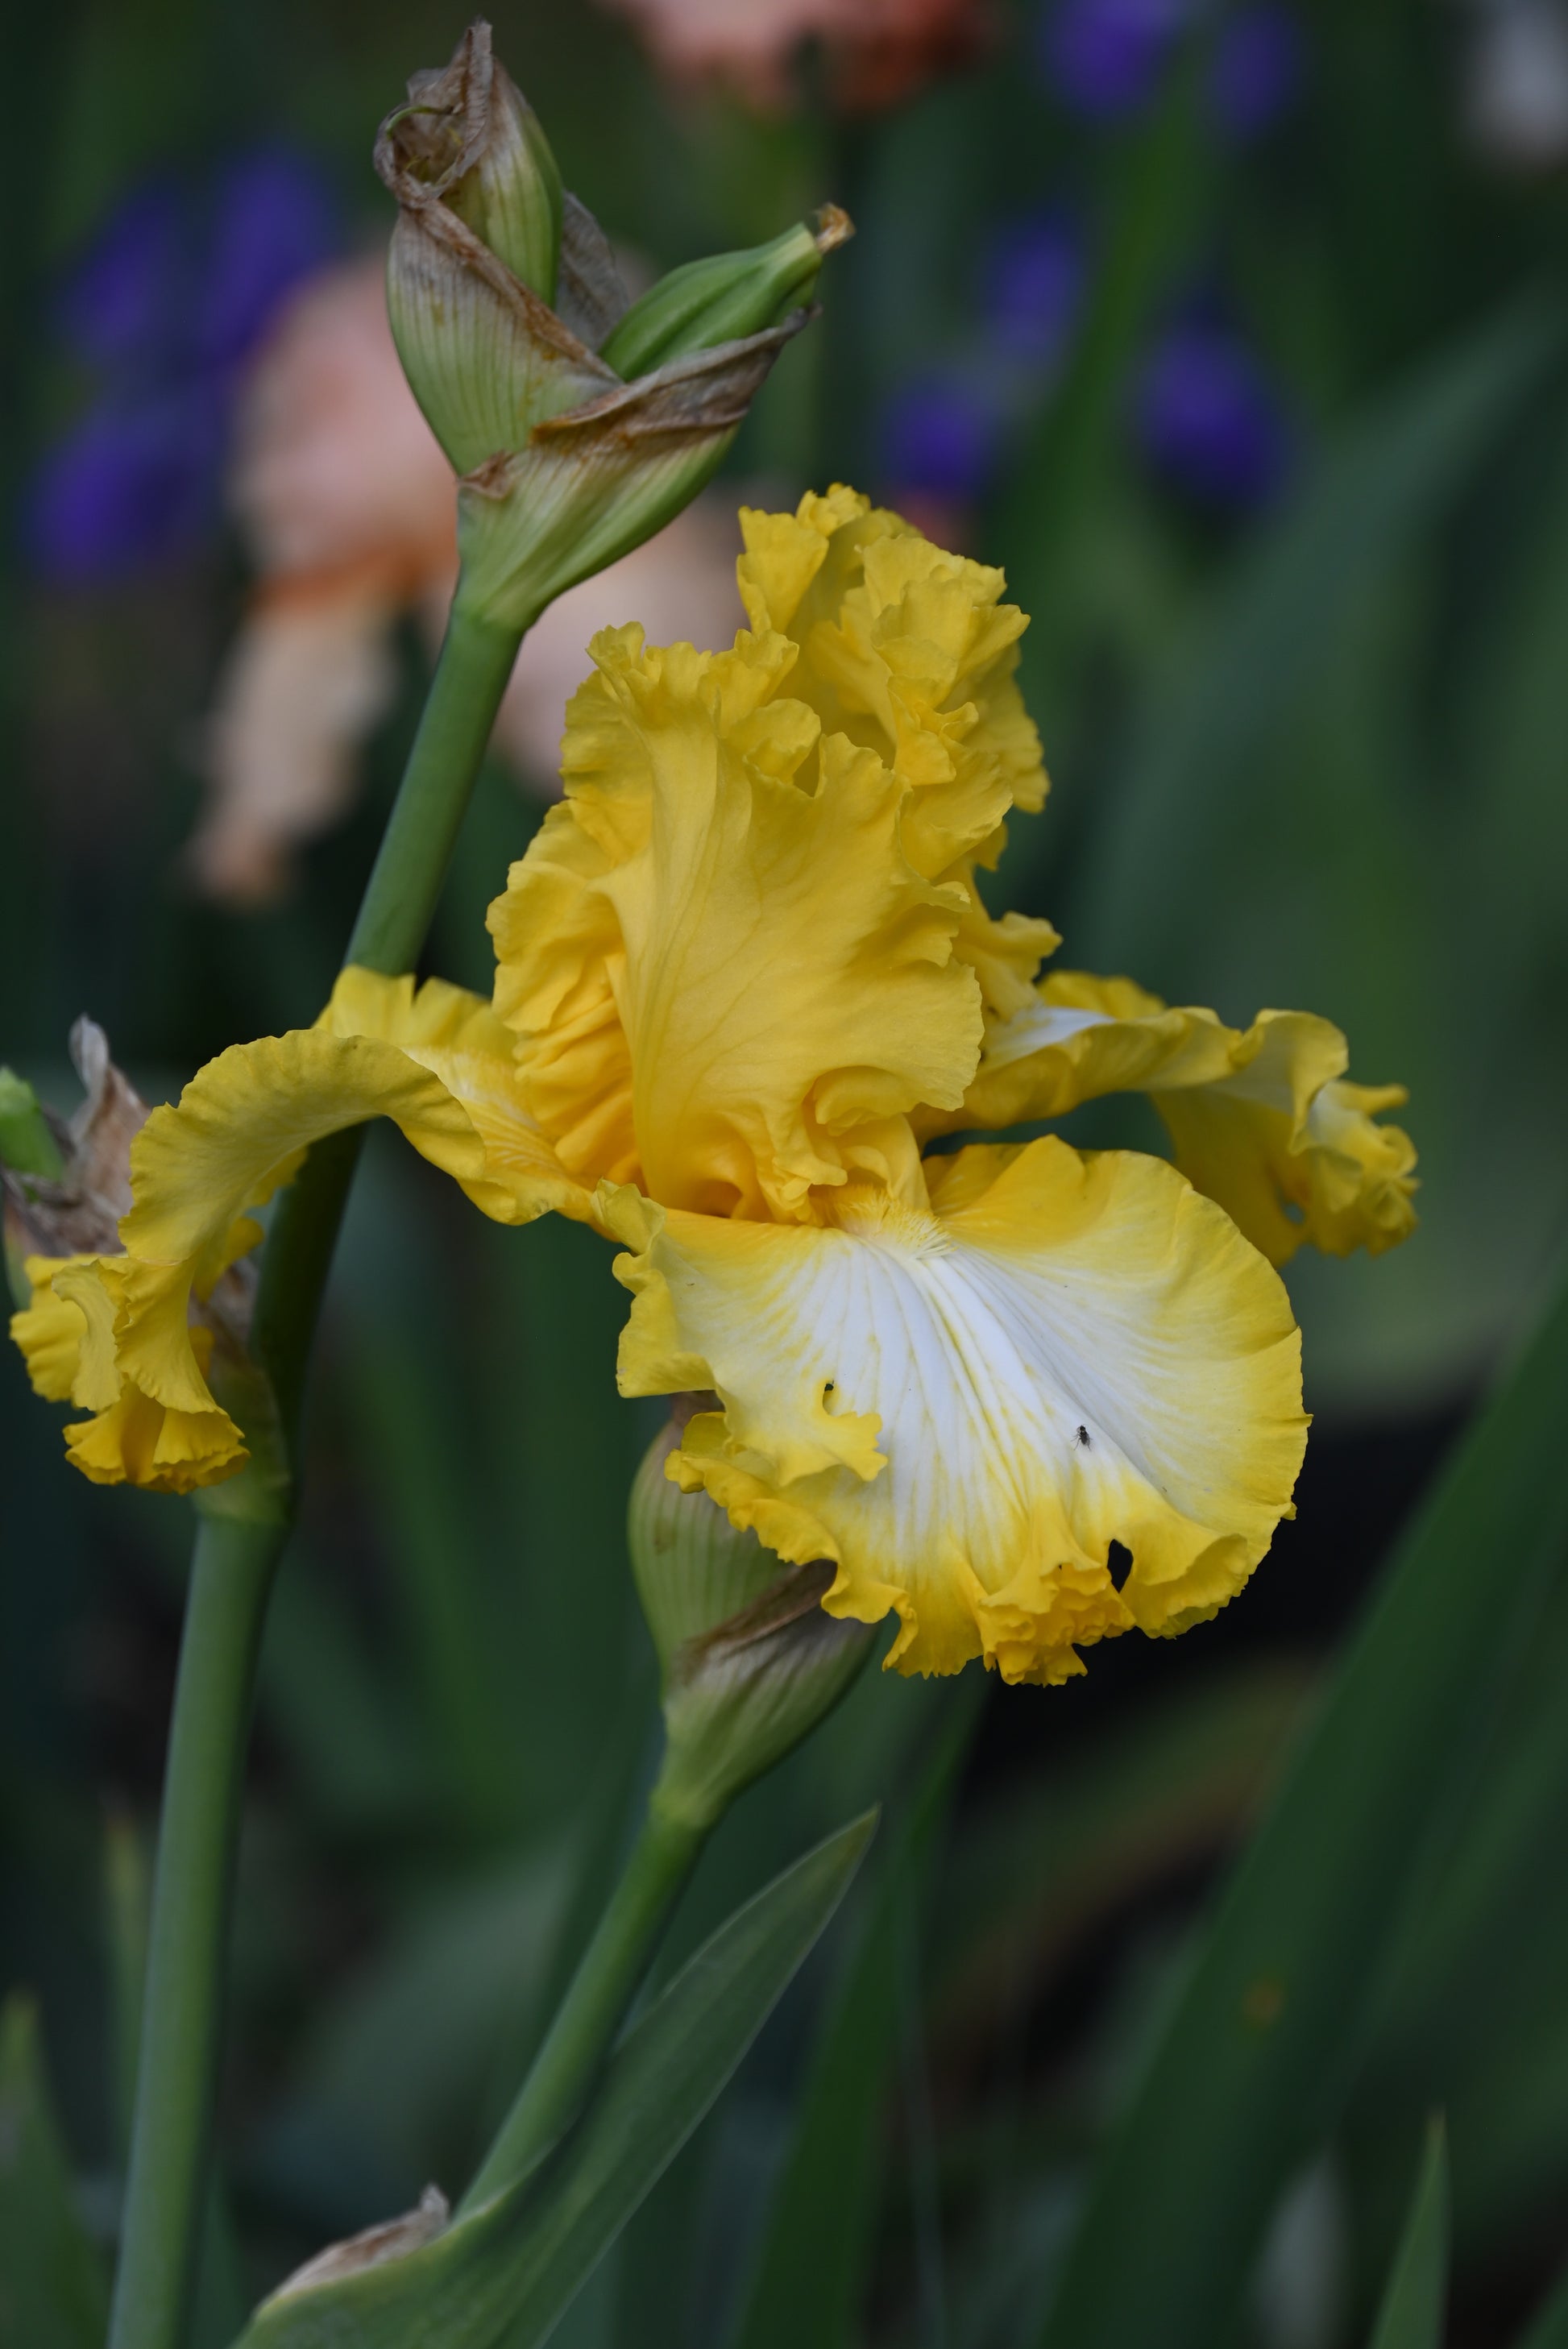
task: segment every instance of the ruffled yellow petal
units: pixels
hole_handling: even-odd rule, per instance
[[[88,1476],[181,1491],[229,1475],[246,1457],[241,1433],[207,1385],[212,1331],[191,1322],[191,1306],[259,1234],[249,1213],[291,1176],[310,1143],[375,1116],[389,1116],[421,1154],[453,1176],[485,1212],[501,1222],[523,1222],[552,1207],[585,1218],[593,1201],[562,1170],[525,1111],[511,1071],[511,1037],[487,1004],[458,988],[352,970],[344,974],[317,1028],[232,1048],[197,1073],[176,1104],[155,1110],[130,1146],[131,1207],[119,1226],[125,1252],[55,1268],[48,1308],[35,1298],[22,1341],[52,1387],[97,1416],[67,1431],[69,1455]]]
[[[31,1383],[40,1397],[56,1402],[70,1402],[80,1368],[85,1329],[81,1308],[54,1288],[56,1275],[96,1262],[92,1257],[48,1257],[35,1255],[25,1259],[24,1269],[31,1292],[28,1305],[11,1315],[10,1336],[22,1352]]]
[[[974,968],[987,1012],[1004,1019],[1034,1004],[1036,975],[1041,963],[1060,943],[1059,935],[1048,920],[1008,910],[998,917],[989,914],[976,881],[975,865],[990,868],[1005,842],[1000,831],[995,843],[976,857],[959,861],[944,878],[963,887],[967,900],[954,943],[954,955]]]
[[[1121,1090],[1149,1092],[1171,1133],[1177,1164],[1196,1186],[1226,1208],[1246,1236],[1278,1265],[1305,1241],[1338,1256],[1363,1245],[1375,1254],[1397,1244],[1413,1230],[1414,1147],[1401,1129],[1377,1124],[1373,1113],[1406,1100],[1402,1087],[1363,1088],[1341,1081],[1348,1056],[1345,1037],[1333,1024],[1310,1014],[1264,1011],[1244,1033],[1226,1027],[1210,1009],[1169,1007],[1129,980],[1059,972],[1042,981],[1023,1011],[990,1026],[978,1072],[959,1112],[921,1118],[922,1133],[1005,1126],[1062,1114],[1083,1102]]]
[[[840,732],[878,754],[911,787],[903,838],[911,861],[926,878],[971,885],[975,863],[993,866],[1006,840],[1004,820],[1011,808],[1037,812],[1047,790],[1038,738],[1016,685],[1017,642],[1027,622],[1017,607],[1003,603],[1004,574],[934,546],[894,515],[875,510],[858,494],[837,487],[825,499],[809,494],[793,517],[741,512],[746,548],[737,574],[754,628],[781,631],[801,648],[789,688],[815,711],[826,733]],[[1017,1010],[1041,959],[1057,941],[1049,925],[1014,916],[995,925],[976,895],[956,949],[977,971],[988,1008],[1004,1014]]]
[[[949,1672],[981,1653],[1010,1680],[1058,1680],[1080,1669],[1077,1646],[1130,1628],[1171,1633],[1212,1612],[1243,1585],[1286,1511],[1304,1446],[1298,1338],[1280,1280],[1224,1216],[1161,1161],[1121,1153],[1086,1158],[1051,1138],[1018,1149],[973,1148],[931,1165],[931,1212],[857,1186],[838,1198],[831,1228],[789,1228],[667,1213],[629,1189],[601,1194],[602,1218],[633,1250],[615,1268],[636,1299],[622,1346],[620,1383],[631,1394],[713,1387],[724,1409],[692,1420],[669,1473],[708,1492],[785,1558],[836,1560],[829,1611],[871,1622],[896,1609],[903,1625],[890,1660],[907,1671]],[[1114,1544],[1131,1554],[1120,1588],[1111,1568]]]
[[[182,1493],[232,1472],[244,1458],[242,1444],[232,1421],[198,1385],[195,1409],[174,1408],[142,1391],[122,1371],[117,1358],[116,1325],[132,1266],[125,1256],[30,1258],[25,1268],[33,1290],[29,1306],[12,1319],[12,1334],[22,1350],[36,1390],[51,1400],[72,1402],[96,1415],[66,1429],[67,1456],[94,1482],[131,1481],[147,1488]],[[212,1332],[198,1328],[188,1332],[194,1359],[204,1372]]]
[[[633,1179],[670,1206],[718,1216],[810,1217],[815,1187],[841,1185],[857,1168],[868,1140],[924,1100],[957,1105],[979,1050],[981,1008],[973,976],[952,957],[964,896],[928,882],[911,866],[900,839],[904,787],[882,760],[839,735],[822,740],[813,713],[779,691],[796,658],[784,637],[742,636],[729,654],[645,648],[639,628],[603,632],[592,647],[598,670],[570,705],[563,766],[568,797],[542,829],[490,915],[498,951],[497,1007],[520,1037],[519,1066],[531,1112],[573,1174]]]
[[[958,1114],[922,1121],[925,1132],[1006,1126],[1057,1115],[1109,1092],[1220,1081],[1231,1072],[1238,1037],[1208,1010],[1170,1008],[1126,978],[1099,979],[1078,973],[1058,973],[1029,989],[1022,1009],[990,1025],[976,1077]]]
[[[1171,1133],[1177,1165],[1225,1208],[1273,1261],[1282,1265],[1305,1243],[1338,1257],[1362,1247],[1376,1256],[1402,1242],[1414,1231],[1415,1147],[1402,1128],[1378,1123],[1371,1112],[1401,1104],[1408,1097],[1403,1086],[1367,1088],[1331,1079],[1318,1088],[1303,1112],[1294,1101],[1288,1062],[1294,1038],[1268,1031],[1255,1061],[1223,1085],[1185,1092],[1158,1092],[1155,1101]],[[1276,1030],[1302,1015],[1264,1015],[1256,1025]]]
[[[438,978],[417,986],[410,976],[389,978],[351,966],[341,974],[316,1030],[374,1039],[396,1045],[407,1060],[429,1071],[460,1106],[484,1147],[483,1172],[476,1180],[459,1177],[471,1200],[493,1219],[506,1224],[526,1222],[551,1209],[580,1221],[592,1217],[592,1195],[570,1175],[527,1108],[515,1064],[515,1039],[489,1002]]]

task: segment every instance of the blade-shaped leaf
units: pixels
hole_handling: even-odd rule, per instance
[[[1253,761],[1264,738],[1342,639],[1366,593],[1452,499],[1529,390],[1561,338],[1559,313],[1533,305],[1491,323],[1394,390],[1332,447],[1291,504],[1238,567],[1203,647],[1189,647],[1170,690],[1157,697],[1119,789],[1109,797],[1085,898],[1062,917],[1082,951],[1109,968],[1132,957],[1144,968],[1159,968],[1186,902],[1171,880],[1190,861],[1194,842],[1217,843],[1243,795],[1257,787]]]
[[[75,2201],[69,2164],[52,2110],[39,2045],[36,2010],[29,2000],[14,1996],[0,2015],[0,2349],[100,2349],[108,2317],[108,2289],[99,2256],[84,2230]]]
[[[1517,2344],[1515,2349],[1568,2349],[1568,2271],[1560,2278]]]
[[[1449,2262],[1449,2184],[1445,2131],[1440,2118],[1434,2118],[1429,2128],[1424,2153],[1395,2261],[1389,2273],[1369,2349],[1441,2349]]]
[[[981,2030],[1013,1985],[1039,1977],[1102,1918],[1149,1879],[1240,1846],[1291,1737],[1298,1731],[1316,1677],[1296,1662],[1252,1662],[1181,1680],[1104,1731],[1079,1741],[1064,1763],[1045,1770],[1012,1774],[992,1802],[966,1816],[965,1837],[944,1864],[943,1902],[933,1920],[932,1990],[939,2019],[950,2033],[969,2015]]]
[[[875,1827],[870,1813],[807,1855],[735,1914],[695,1955],[622,2043],[583,2120],[536,2171],[471,2215],[415,2248],[343,2277],[265,2302],[242,2337],[244,2349],[531,2349],[542,2343],[624,2223],[717,2096],[841,1900]]]
[[[1204,2349],[1223,2328],[1279,2191],[1338,2112],[1376,2010],[1436,1811],[1514,1642],[1526,1635],[1568,1530],[1568,1495],[1561,1473],[1562,1429],[1568,1421],[1568,1289],[1560,1289],[1544,1322],[1408,1535],[1270,1810],[1222,1899],[1143,2076],[1099,2168],[1045,2334],[1050,2349],[1108,2349],[1157,2338],[1164,2349]]]
[[[986,1691],[984,1676],[972,1672],[955,1694],[947,1723],[884,1857],[862,1926],[819,2037],[736,2341],[737,2349],[786,2349],[809,2342],[814,2349],[835,2349],[855,2337],[859,2294],[875,2210],[881,2117],[898,2025],[897,1981],[901,1922],[920,1889]]]

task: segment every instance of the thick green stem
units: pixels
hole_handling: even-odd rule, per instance
[[[179,2349],[186,2335],[207,2174],[233,1856],[257,1651],[271,1579],[287,1532],[281,1522],[213,1516],[201,1519],[192,1567],[168,1754],[138,2073],[138,2091],[109,2349]]]
[[[371,874],[345,960],[393,976],[412,969],[419,956],[521,636],[466,610],[454,603],[434,677],[397,801]],[[253,1348],[272,1381],[296,1488],[297,1427],[310,1350],[338,1229],[358,1160],[363,1133],[350,1132],[316,1144],[300,1175],[281,1197],[263,1259]]]
[[[222,1487],[229,1511],[203,1517],[197,1538],[166,1773],[131,2156],[109,2349],[185,2349],[208,2160],[224,1968],[228,1901],[257,1654],[268,1594],[298,1489],[298,1424],[308,1359],[339,1224],[357,1161],[360,1134],[347,1132],[317,1145],[281,1202],[263,1255],[252,1343],[277,1401],[284,1475],[270,1487],[265,1518],[233,1513],[237,1485]],[[410,969],[418,957],[521,635],[455,607],[392,816],[366,889],[346,959],[391,975]]]
[[[411,969],[419,957],[521,636],[520,628],[503,627],[463,607],[459,599],[452,607],[438,661],[395,805],[375,862],[345,961],[394,976]]]
[[[523,2174],[573,2120],[647,1971],[665,1922],[700,1853],[708,1829],[662,1811],[655,1793],[625,1868],[523,2085],[459,2209],[461,2214],[476,2209]]]

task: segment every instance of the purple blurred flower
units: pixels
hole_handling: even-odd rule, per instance
[[[225,421],[221,394],[209,385],[196,384],[145,395],[133,404],[104,400],[46,457],[34,483],[33,524],[36,543],[46,574],[61,583],[80,585],[126,573],[179,554],[199,540],[214,520]]]
[[[137,191],[119,206],[88,253],[63,284],[57,300],[57,319],[64,336],[79,357],[102,367],[138,364],[161,352],[177,330],[188,271],[188,226],[179,191],[169,183],[152,183]]]
[[[261,337],[288,291],[335,254],[338,243],[335,207],[319,173],[304,159],[285,150],[261,149],[232,164],[217,189],[212,225],[196,298],[195,341],[200,356],[209,363],[222,367],[242,359]]]
[[[985,484],[997,439],[995,409],[974,385],[956,376],[933,376],[914,379],[893,397],[884,412],[881,472],[896,492],[914,492],[966,502],[979,495]]]
[[[1040,26],[1040,57],[1047,76],[1068,108],[1093,120],[1114,121],[1137,114],[1152,100],[1180,36],[1205,14],[1201,0],[1054,0]],[[1305,47],[1300,23],[1284,0],[1256,0],[1256,4],[1226,14],[1217,26],[1209,78],[1209,102],[1220,129],[1240,141],[1269,129],[1292,102],[1301,78]]]
[[[985,271],[985,310],[995,343],[1005,355],[1038,366],[1049,366],[1060,357],[1075,322],[1088,276],[1087,256],[1079,227],[1063,207],[1055,207],[1005,225],[993,242]]]
[[[1220,125],[1238,143],[1258,137],[1271,129],[1292,106],[1304,78],[1305,44],[1300,21],[1284,0],[1260,0],[1260,5],[1243,9],[1224,20],[1216,37],[1210,80],[1211,103]]]
[[[333,204],[320,176],[305,160],[274,146],[242,153],[207,189],[155,181],[127,196],[60,288],[57,315],[65,341],[105,378],[100,396],[46,456],[32,486],[31,534],[36,561],[46,576],[74,583],[123,575],[190,549],[211,529],[217,514],[229,412],[245,363],[293,287],[328,259],[337,245]]]
[[[1041,57],[1047,77],[1068,107],[1091,119],[1112,120],[1137,112],[1150,100],[1175,41],[1191,15],[1191,0],[1057,0],[1046,16],[1041,31]]]
[[[1259,504],[1278,491],[1289,468],[1293,436],[1280,397],[1253,353],[1231,329],[1212,321],[1192,318],[1172,328],[1155,348],[1135,389],[1134,421],[1140,443],[1154,469],[1200,502],[1235,510]]]

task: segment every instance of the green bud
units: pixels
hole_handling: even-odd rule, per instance
[[[874,1634],[866,1626],[829,1617],[820,1605],[835,1575],[830,1561],[788,1567],[749,1533],[738,1532],[705,1493],[683,1493],[665,1474],[665,1463],[680,1436],[674,1420],[651,1446],[634,1485],[627,1521],[634,1575],[659,1657],[667,1751],[653,1800],[655,1810],[695,1829],[709,1828],[740,1792],[790,1751],[844,1694],[870,1652]]]
[[[628,309],[602,347],[601,355],[628,378],[679,357],[736,340],[778,324],[789,312],[808,303],[825,255],[853,233],[846,214],[833,205],[818,213],[815,227],[798,223],[769,243],[747,250],[707,258],[671,271]]]
[[[411,76],[408,102],[386,119],[376,144],[376,167],[400,205],[388,257],[388,311],[393,332],[412,390],[459,476],[523,442],[532,423],[605,389],[616,380],[552,311],[561,268],[564,197],[554,160],[536,118],[491,52],[490,27],[481,21],[469,27],[447,67]]]
[[[563,191],[555,159],[537,117],[492,52],[490,27],[482,23],[470,26],[448,68],[417,74],[410,81],[408,104],[389,117],[383,131],[401,168],[440,199],[525,285],[547,302],[554,301],[560,262]]]
[[[521,631],[558,595],[649,538],[686,504],[716,471],[780,348],[809,319],[804,304],[824,255],[851,232],[835,208],[763,247],[676,271],[630,312],[605,238],[590,213],[561,184],[542,129],[492,54],[488,25],[470,26],[447,68],[413,77],[408,101],[387,119],[376,146],[377,167],[399,204],[388,257],[388,317],[409,385],[459,477],[459,605],[495,626]]]
[[[66,1169],[60,1147],[32,1087],[7,1067],[0,1066],[0,1162],[18,1174],[32,1174],[57,1182]]]

